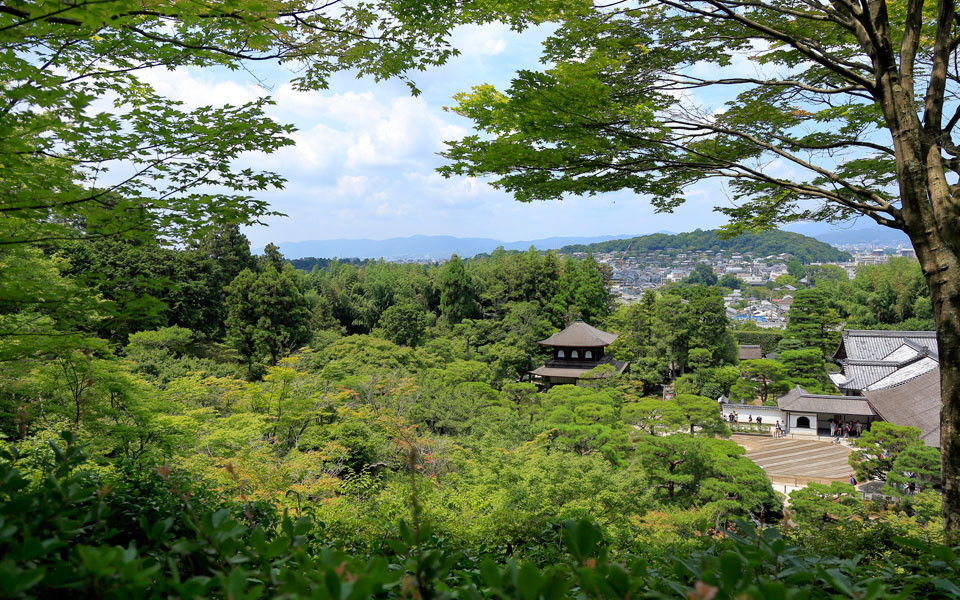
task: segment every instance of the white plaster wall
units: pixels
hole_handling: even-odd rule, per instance
[[[783,425],[785,422],[785,414],[776,407],[768,406],[735,405],[724,404],[722,410],[725,421],[733,411],[738,412],[738,419],[740,423],[748,423],[751,416],[756,423],[757,416],[762,417],[763,424],[774,425],[778,419]]]
[[[816,432],[818,428],[817,415],[816,413],[792,413],[790,415],[790,422],[789,426],[791,430],[795,428],[803,431],[807,431],[807,429],[797,427],[797,420],[801,417],[807,417],[810,422],[810,426],[809,431],[813,431]]]

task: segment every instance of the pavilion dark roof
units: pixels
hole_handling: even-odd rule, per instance
[[[552,360],[534,370],[528,373],[543,377],[552,377],[584,379],[584,374],[600,365],[609,364],[615,368],[617,374],[623,374],[630,362],[618,361],[608,357],[598,362],[590,361]]]
[[[568,347],[596,347],[607,346],[617,339],[619,335],[602,331],[585,323],[581,320],[577,320],[565,329],[537,343],[547,346]]]
[[[940,415],[941,405],[939,369],[934,369],[896,386],[866,392],[866,399],[884,420],[898,425],[913,426],[921,429],[921,439],[926,445],[940,448]]]
[[[812,394],[798,386],[796,386],[777,400],[778,407],[782,410],[796,412],[825,413],[860,416],[876,416],[876,412],[864,398],[859,397],[828,395]]]

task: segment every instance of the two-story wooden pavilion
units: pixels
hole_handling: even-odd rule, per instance
[[[586,379],[584,375],[599,365],[608,364],[613,366],[617,374],[624,374],[630,362],[618,361],[604,355],[605,348],[617,339],[618,335],[598,330],[579,319],[565,329],[537,343],[551,349],[554,356],[543,365],[529,372],[532,381],[546,387],[563,384],[577,384]]]

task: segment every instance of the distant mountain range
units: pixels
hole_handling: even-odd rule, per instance
[[[435,236],[418,235],[381,240],[363,239],[336,239],[278,243],[281,253],[288,259],[311,257],[367,258],[392,260],[447,259],[453,254],[468,257],[491,252],[499,247],[509,250],[525,251],[533,246],[539,250],[550,250],[573,244],[586,244],[631,236],[615,235],[584,237],[555,237],[509,242],[488,238],[461,238],[450,236]]]
[[[832,245],[859,244],[870,244],[882,247],[911,246],[910,238],[901,231],[886,227],[878,226],[876,227],[851,230],[832,231],[813,236],[817,239]]]
[[[910,245],[909,238],[901,231],[877,225],[864,216],[857,220],[843,225],[835,225],[818,222],[793,224],[785,226],[785,230],[809,236],[832,245],[863,244],[870,244],[882,247],[895,247],[901,245]]]
[[[790,227],[794,232],[778,231],[744,235],[732,240],[721,240],[714,230],[675,234],[667,231],[637,236],[621,235],[589,236],[560,236],[510,242],[489,238],[467,238],[419,235],[381,240],[365,239],[343,239],[282,242],[277,245],[288,260],[309,257],[402,260],[446,260],[453,254],[468,257],[491,252],[499,247],[509,250],[525,251],[532,246],[540,250],[558,250],[562,252],[623,250],[634,239],[633,250],[674,247],[693,251],[716,249],[759,252],[765,255],[789,252],[805,262],[843,260],[846,255],[826,246],[849,244],[872,244],[882,247],[909,245],[909,239],[902,232],[879,226],[845,230],[830,229],[828,225],[818,223]]]

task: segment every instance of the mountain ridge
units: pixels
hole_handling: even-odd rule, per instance
[[[742,234],[732,238],[722,239],[718,230],[705,230],[697,229],[691,232],[670,235],[657,233],[630,238],[616,239],[587,244],[578,244],[562,247],[559,253],[591,252],[595,253],[614,252],[625,252],[629,246],[631,251],[644,252],[673,249],[691,252],[751,252],[760,257],[785,253],[793,255],[803,263],[818,262],[836,262],[850,259],[849,253],[843,252],[816,238],[797,233],[779,230]]]
[[[491,238],[475,237],[436,236],[420,235],[375,240],[367,238],[353,239],[310,240],[297,242],[283,242],[276,244],[287,259],[315,257],[337,257],[348,258],[398,260],[433,259],[444,260],[455,254],[466,257],[491,252],[501,246],[506,250],[527,250],[531,245],[540,250],[558,249],[565,245],[580,243],[592,243],[617,239],[630,236],[618,235],[586,236],[555,236],[531,240],[508,242]],[[260,247],[256,252],[263,252]]]
[[[277,244],[284,256],[292,260],[318,257],[399,260],[444,260],[455,254],[466,257],[489,253],[500,246],[509,251],[525,251],[532,246],[539,250],[557,250],[562,253],[623,251],[630,242],[634,242],[633,250],[653,250],[680,246],[690,250],[727,250],[760,252],[764,255],[784,253],[796,254],[803,262],[844,260],[850,255],[832,248],[830,244],[848,243],[876,239],[878,244],[899,242],[896,231],[886,232],[879,228],[824,232],[812,235],[781,230],[742,235],[728,240],[720,239],[715,229],[676,233],[662,230],[655,233],[634,235],[558,236],[508,242],[492,238],[421,234],[377,240],[368,238],[350,239],[310,240]]]

